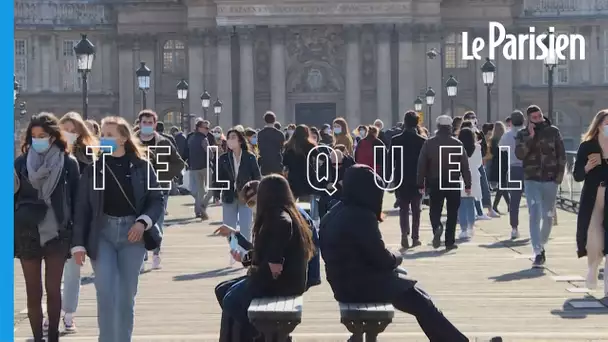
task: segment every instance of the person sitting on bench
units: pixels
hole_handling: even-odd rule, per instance
[[[243,253],[231,251],[233,258],[249,268],[247,276],[241,277],[221,283],[216,287],[216,295],[222,309],[222,325],[220,333],[220,341],[230,341],[230,328],[228,323],[233,319],[240,327],[241,341],[254,341],[259,337],[254,327],[250,324],[247,312],[253,298],[302,295],[307,289],[307,264],[314,254],[314,247],[311,231],[297,208],[287,180],[280,175],[272,174],[263,178],[258,187],[255,219],[252,234],[254,243],[250,244],[231,227],[223,226],[216,230],[216,234],[239,239],[239,245],[245,245],[247,252]],[[252,207],[251,201],[245,202]]]
[[[392,303],[396,309],[415,316],[420,326],[431,342],[459,342],[468,340],[435,306],[429,295],[416,286],[416,282],[396,270],[403,260],[401,255],[396,255],[386,249],[379,228],[379,222],[383,221],[382,204],[384,191],[376,186],[375,177],[378,177],[370,167],[358,163],[346,170],[343,185],[341,202],[335,205],[321,221],[321,225],[319,230],[321,250],[325,264],[327,280],[331,287],[336,300],[343,303]],[[378,185],[383,183],[378,178]]]

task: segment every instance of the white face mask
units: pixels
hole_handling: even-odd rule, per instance
[[[287,130],[287,134],[289,135],[293,135],[294,131],[292,130]]]
[[[366,136],[366,131],[362,130],[359,131],[359,136],[363,138],[364,137]]]
[[[66,138],[67,142],[69,145],[73,145],[78,138],[79,136],[78,134],[69,132],[64,132],[64,134]]]

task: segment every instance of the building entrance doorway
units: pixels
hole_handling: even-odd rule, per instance
[[[304,124],[310,127],[314,126],[320,129],[326,123],[331,125],[336,116],[336,103],[298,103],[295,107],[295,120],[297,125]]]

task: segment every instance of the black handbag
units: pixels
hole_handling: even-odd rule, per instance
[[[37,200],[33,201],[23,201],[15,203],[14,219],[14,223],[15,227],[37,227],[43,220],[49,208],[43,200]]]
[[[146,250],[151,251],[159,248],[162,242],[163,237],[159,227],[156,223],[154,226],[150,228],[145,230],[143,234],[143,239]],[[122,193],[124,197],[134,211],[137,212],[135,207],[129,199],[126,193],[122,187],[116,176],[111,169],[111,168],[106,165],[106,169],[109,171]]]

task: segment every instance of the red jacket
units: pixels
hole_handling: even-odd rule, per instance
[[[374,169],[378,175],[382,175],[382,163],[384,159],[382,155],[387,152],[383,149],[378,149],[376,154],[376,158],[374,158],[374,146],[380,146],[384,147],[382,141],[376,138],[365,138],[361,139],[357,145],[355,152],[355,159],[356,163],[366,165]]]

